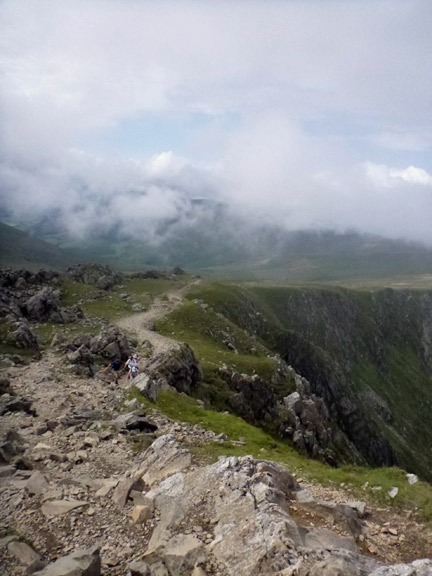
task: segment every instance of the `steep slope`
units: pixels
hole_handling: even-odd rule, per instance
[[[324,400],[332,418],[370,464],[377,466],[398,464],[431,480],[431,456],[423,447],[432,443],[431,401],[432,383],[431,347],[432,339],[432,295],[430,291],[382,290],[371,292],[342,289],[245,287],[214,284],[193,292],[192,298],[199,299],[216,312],[276,352],[302,376],[309,381],[312,392]],[[198,350],[201,346],[190,337],[188,342]]]

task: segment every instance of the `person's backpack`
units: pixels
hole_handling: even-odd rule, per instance
[[[117,358],[118,359],[113,360],[111,364],[111,368],[116,371],[120,370],[122,364],[121,360]]]

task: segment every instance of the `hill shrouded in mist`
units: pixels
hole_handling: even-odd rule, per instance
[[[155,234],[148,234],[144,227],[140,236],[128,236],[112,228],[104,230],[96,224],[93,233],[83,239],[69,236],[60,228],[54,214],[21,227],[28,232],[2,224],[1,229],[1,267],[33,267],[47,266],[62,269],[79,260],[101,262],[126,271],[136,271],[154,268],[164,268],[178,265],[203,275],[250,280],[273,280],[294,282],[374,279],[414,275],[427,275],[432,273],[432,250],[416,243],[351,232],[319,231],[288,231],[276,226],[254,224],[228,214],[220,204],[210,205],[205,201],[190,203],[190,225],[176,219],[160,221]]]
[[[79,257],[68,250],[64,250],[42,239],[0,222],[0,266],[3,268],[25,268],[31,270],[36,270],[43,267],[47,267],[59,270],[63,270],[70,266],[78,261]]]

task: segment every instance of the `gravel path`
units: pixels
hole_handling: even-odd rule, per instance
[[[199,283],[200,279],[195,279],[182,288],[170,291],[164,294],[163,298],[159,296],[155,298],[150,307],[147,311],[125,317],[116,322],[120,329],[136,336],[137,339],[140,344],[148,340],[152,346],[152,355],[153,357],[160,353],[166,352],[171,349],[179,347],[177,342],[154,331],[154,325],[157,320],[162,318],[173,311],[182,303],[185,293],[193,286]]]

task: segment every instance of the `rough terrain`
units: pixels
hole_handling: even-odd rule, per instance
[[[407,563],[432,556],[432,532],[408,515],[397,515],[386,509],[376,509],[353,502],[343,487],[327,488],[306,484],[281,466],[247,457],[222,459],[212,465],[195,460],[188,448],[203,443],[225,441],[214,433],[172,421],[155,410],[136,416],[137,402],[127,400],[128,382],[123,374],[119,387],[107,381],[103,373],[86,379],[70,372],[64,355],[49,349],[28,366],[10,365],[2,376],[5,389],[10,386],[16,397],[30,400],[27,410],[6,411],[0,419],[0,434],[3,463],[0,467],[0,558],[1,574],[19,575],[34,572],[79,549],[91,549],[91,559],[100,556],[101,566],[74,574],[124,575],[128,573],[155,576],[201,575],[242,576],[279,574],[285,576],[369,574],[379,575],[432,575],[432,561],[397,569],[379,568],[380,564]],[[139,363],[142,370],[158,356],[178,344],[151,331],[154,320],[181,301],[180,291],[158,300],[149,311],[122,320],[118,326],[152,345],[150,356]]]

